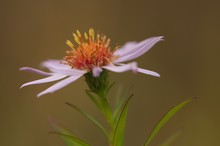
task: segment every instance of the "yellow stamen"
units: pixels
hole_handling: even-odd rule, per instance
[[[79,38],[83,37],[82,36],[79,30],[76,31]]]
[[[97,35],[98,45],[101,41],[100,40],[100,35],[98,33]]]
[[[102,44],[104,44],[107,38],[108,37],[104,36],[102,38]]]
[[[107,39],[107,41],[105,45],[106,49],[108,47],[110,43],[110,39]]]
[[[74,33],[73,34],[73,35],[75,42],[79,44],[80,45],[81,44],[78,36]]]
[[[88,35],[85,31],[84,36],[84,37],[87,41],[88,39]]]
[[[93,41],[94,39],[95,34],[94,29],[90,28],[89,31],[89,35],[92,39]]]
[[[74,46],[71,41],[67,40],[66,43],[70,48],[74,49]]]

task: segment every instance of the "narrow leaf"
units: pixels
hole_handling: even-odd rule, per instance
[[[176,132],[169,137],[161,144],[159,145],[162,146],[169,146],[180,136],[181,132],[182,131],[178,131]]]
[[[114,125],[117,124],[120,114],[120,110],[122,109],[125,98],[126,97],[123,97],[119,99],[113,113],[114,123]],[[131,94],[128,98],[134,97],[133,96],[134,94]]]
[[[54,119],[50,118],[49,120],[51,124],[51,125],[55,130],[55,132],[49,132],[50,134],[53,133],[51,134],[56,134],[60,135],[63,140],[67,146],[89,146],[89,144],[78,138],[71,133],[70,130],[68,130],[64,128],[58,124],[56,123]]]
[[[108,134],[104,128],[100,123],[87,113],[82,110],[74,105],[70,103],[66,102],[67,105],[73,108],[77,111],[83,115],[88,119],[102,131],[104,135],[108,138]]]
[[[191,98],[177,105],[168,111],[160,120],[154,128],[151,133],[144,145],[144,146],[148,146],[149,144],[159,131],[167,122],[170,119],[181,109],[193,99],[194,98]]]
[[[132,96],[130,96],[127,100],[122,110],[117,123],[115,131],[114,136],[113,142],[114,146],[123,146],[124,142],[124,135],[125,131],[124,133],[125,128],[126,120],[128,109],[128,103],[130,100]]]
[[[78,138],[72,135],[60,132],[55,132],[57,131],[53,132],[50,132],[50,134],[57,134],[61,136],[64,140],[67,145],[68,146],[89,146],[89,144]]]
[[[86,93],[97,107],[102,111],[103,111],[103,110],[100,99],[99,99],[95,96],[92,94],[92,91],[86,90]]]
[[[90,98],[101,111],[102,113],[108,121],[108,123],[113,123],[113,118],[111,108],[106,98],[98,97],[94,96],[91,91],[86,90],[87,95],[90,97]]]

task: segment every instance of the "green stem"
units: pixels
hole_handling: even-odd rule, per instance
[[[114,138],[115,128],[116,128],[114,120],[113,111],[108,101],[107,95],[113,84],[110,85],[108,79],[108,72],[107,70],[103,70],[99,77],[94,77],[92,73],[90,72],[84,75],[88,86],[90,89],[91,90],[86,92],[87,94],[101,111],[109,127],[108,137],[109,145],[110,146],[114,146]],[[97,95],[96,96],[96,97],[91,94],[91,92]],[[99,98],[96,98],[97,97]]]
[[[101,101],[103,101],[103,105],[102,103],[104,109],[103,113],[107,123],[109,127],[109,137],[108,142],[109,140],[109,146],[113,146],[113,141],[115,128],[114,123],[113,112],[108,101],[107,102],[107,98],[104,98],[100,97],[104,100]]]

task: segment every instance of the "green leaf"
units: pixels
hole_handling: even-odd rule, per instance
[[[182,131],[178,131],[176,132],[169,137],[161,144],[159,145],[162,146],[169,146],[180,136],[181,132]]]
[[[126,121],[127,114],[128,110],[128,103],[130,100],[132,96],[130,96],[127,100],[122,110],[117,123],[115,131],[114,136],[113,142],[114,146],[123,146],[124,142],[124,132]]]
[[[70,103],[66,102],[67,105],[73,108],[77,111],[83,115],[88,119],[102,131],[104,135],[108,138],[108,134],[104,128],[100,123],[87,113],[82,110],[74,105]]]
[[[94,96],[92,91],[86,90],[86,93],[90,98],[93,102],[98,108],[98,110],[99,108],[102,112],[103,110],[101,102],[101,98],[100,100],[98,96],[98,98],[95,96]]]
[[[66,134],[67,132],[62,131],[64,132],[59,132],[53,131],[55,132],[50,132],[50,134],[56,134],[60,135],[63,139],[67,146],[89,146],[89,144],[78,138],[72,135],[68,134]]]
[[[91,91],[86,90],[86,93],[95,104],[101,111],[102,113],[105,117],[110,125],[113,125],[113,120],[112,111],[110,106],[106,98],[105,98],[94,96],[93,92]]]
[[[122,109],[125,98],[123,97],[119,99],[113,113],[114,125],[117,124],[120,114],[120,110]],[[134,94],[131,94],[128,98],[134,97],[133,96]]]
[[[89,146],[89,144],[78,138],[71,133],[70,130],[68,130],[59,125],[55,123],[53,119],[50,120],[50,121],[53,127],[56,131],[50,132],[48,133],[51,134],[57,134],[61,136],[61,137],[64,141],[67,146]]]
[[[191,99],[189,99],[177,105],[169,110],[160,120],[154,128],[147,140],[144,145],[144,146],[148,146],[149,144],[159,131],[167,122],[170,119],[181,109],[193,99],[192,97]]]

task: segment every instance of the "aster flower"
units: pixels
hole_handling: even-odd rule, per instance
[[[87,73],[91,72],[94,77],[99,77],[101,72],[104,70],[121,73],[130,70],[134,72],[138,72],[158,77],[161,76],[157,73],[146,69],[139,68],[136,62],[131,62],[127,64],[123,63],[134,59],[144,54],[158,42],[163,40],[163,36],[149,38],[137,43],[138,42],[127,42],[124,46],[120,47],[110,48],[110,40],[105,35],[95,34],[94,29],[89,29],[89,33],[84,32],[84,36],[77,30],[76,35],[74,32],[73,36],[75,41],[78,44],[76,48],[71,41],[67,40],[66,43],[72,50],[66,52],[66,56],[61,60],[49,60],[42,62],[41,66],[46,68],[51,72],[46,72],[36,69],[28,67],[23,67],[19,70],[26,71],[36,73],[41,75],[46,76],[45,78],[29,82],[22,85],[21,88],[29,85],[40,84],[61,80],[47,89],[43,91],[37,95],[39,97],[45,94],[54,92],[62,88],[75,81]]]

